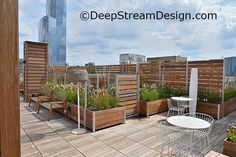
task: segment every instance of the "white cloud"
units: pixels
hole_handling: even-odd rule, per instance
[[[67,20],[67,60],[71,65],[82,64],[92,61],[98,64],[114,64],[118,63],[118,59],[119,53],[130,52],[143,54],[149,56],[158,56],[182,54],[192,59],[199,59],[220,58],[223,56],[229,56],[236,55],[236,2],[227,0],[211,0],[207,1],[201,0],[116,0],[102,0],[98,1],[94,0],[67,0],[68,9]],[[120,10],[138,12],[150,12],[158,10],[165,12],[174,12],[174,11],[195,13],[198,12],[216,12],[219,19],[211,21],[186,21],[182,22],[176,21],[118,21],[114,22],[104,21],[83,21],[79,19],[81,10],[89,11],[93,10],[101,12],[115,12]],[[41,0],[36,2],[27,0],[20,0],[20,41],[27,39],[37,40],[37,25],[40,18],[45,14],[43,6],[45,7],[45,1]]]

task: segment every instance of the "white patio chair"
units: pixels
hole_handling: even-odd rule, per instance
[[[180,102],[173,102],[175,103],[171,102],[174,100],[168,99],[167,98],[168,108],[169,109],[167,114],[168,118],[170,114],[174,114],[176,111],[178,114],[179,115],[183,115],[186,109],[187,107],[188,109],[188,105],[184,104],[186,103]]]
[[[197,118],[199,118],[208,122],[209,122],[210,126],[209,128],[199,129],[198,128],[198,133],[193,135],[200,139],[202,149],[201,147],[201,150],[203,154],[205,150],[207,147],[211,147],[210,146],[210,138],[209,138],[213,125],[214,122],[214,118],[211,116],[203,113],[193,112],[195,113],[191,112],[193,113],[189,113],[182,115],[185,116],[189,116]],[[207,146],[206,148],[206,143],[207,145]]]
[[[161,152],[160,156],[162,157],[163,155],[172,156],[194,156],[193,151],[194,153],[193,147],[194,149],[194,146],[197,142],[197,140],[194,135],[196,132],[196,130],[192,130],[178,127],[172,125],[167,122],[165,118],[164,120],[159,120],[158,123],[160,125],[161,129],[162,136]],[[164,149],[167,147],[167,150]]]

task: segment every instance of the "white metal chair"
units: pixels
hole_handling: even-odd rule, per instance
[[[193,136],[195,136],[200,139],[201,145],[201,150],[203,154],[205,150],[208,147],[210,147],[210,139],[209,137],[213,126],[214,120],[215,119],[211,116],[203,113],[193,112],[192,113],[188,113],[183,115],[184,116],[189,116],[201,119],[207,121],[210,125],[210,127],[209,128],[199,129],[198,128],[198,133]],[[207,147],[206,146],[207,143]]]
[[[173,102],[173,100],[169,99],[167,99],[168,107],[169,108],[167,116],[169,117],[170,114],[174,114],[176,111],[178,114],[179,115],[183,115],[187,107],[188,109],[188,107],[185,103],[181,102]]]
[[[163,155],[172,156],[190,156],[188,155],[194,156],[193,151],[194,146],[197,142],[197,138],[195,138],[194,134],[198,132],[195,130],[187,129],[174,126],[170,124],[165,119],[163,120],[159,120],[158,123],[160,125],[161,129],[162,137],[161,152],[160,156],[162,157]],[[167,152],[165,149],[167,145]]]

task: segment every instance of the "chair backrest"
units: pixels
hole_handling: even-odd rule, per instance
[[[169,99],[167,99],[168,108],[169,107],[173,106],[171,104],[171,100]]]
[[[192,129],[188,129],[175,126],[169,123],[168,123],[166,119],[162,119],[164,120],[159,120],[158,123],[162,130],[161,130],[163,141],[161,142],[168,144],[180,145],[186,147],[190,146],[192,144],[192,140],[186,140],[186,138],[195,138],[191,135],[194,133],[197,133],[198,131]]]
[[[190,81],[189,92],[189,97],[193,99],[193,101],[190,101],[189,104],[189,112],[196,112],[197,102],[198,85],[198,69],[196,68],[192,68],[191,71]]]
[[[54,91],[53,93],[53,97],[54,101],[63,101],[64,105],[64,109],[67,109],[68,105],[67,104],[67,99],[66,95],[60,92]]]
[[[172,99],[167,99],[167,103],[169,108],[174,107],[183,107],[179,105],[178,105],[177,101],[171,100]]]
[[[203,113],[195,112],[190,112],[192,113],[188,113],[183,116],[189,116],[201,119],[207,121],[210,125],[210,127],[208,128],[202,129],[198,129],[202,132],[206,132],[204,133],[210,134],[211,132],[214,121],[214,118],[211,116],[207,114]]]

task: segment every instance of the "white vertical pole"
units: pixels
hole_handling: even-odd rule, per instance
[[[197,102],[198,86],[198,70],[197,68],[193,68],[191,69],[190,84],[189,93],[189,97],[193,99],[193,101],[190,101],[189,104],[189,110],[190,114],[192,111],[193,113],[196,112]]]
[[[80,96],[79,92],[80,88],[79,81],[77,84],[77,108],[78,116],[77,114],[78,118],[78,128],[80,128]]]
[[[84,104],[85,102],[84,107],[84,127],[86,130],[86,117],[87,103],[87,88],[88,84],[86,80],[85,85],[85,89],[84,87],[85,93],[85,100]]]
[[[79,81],[77,84],[77,105],[78,109],[77,107],[78,117],[78,128],[72,130],[72,133],[75,134],[79,135],[80,134],[84,134],[86,131],[86,129],[80,128],[80,105],[79,92],[80,86],[79,85]]]

